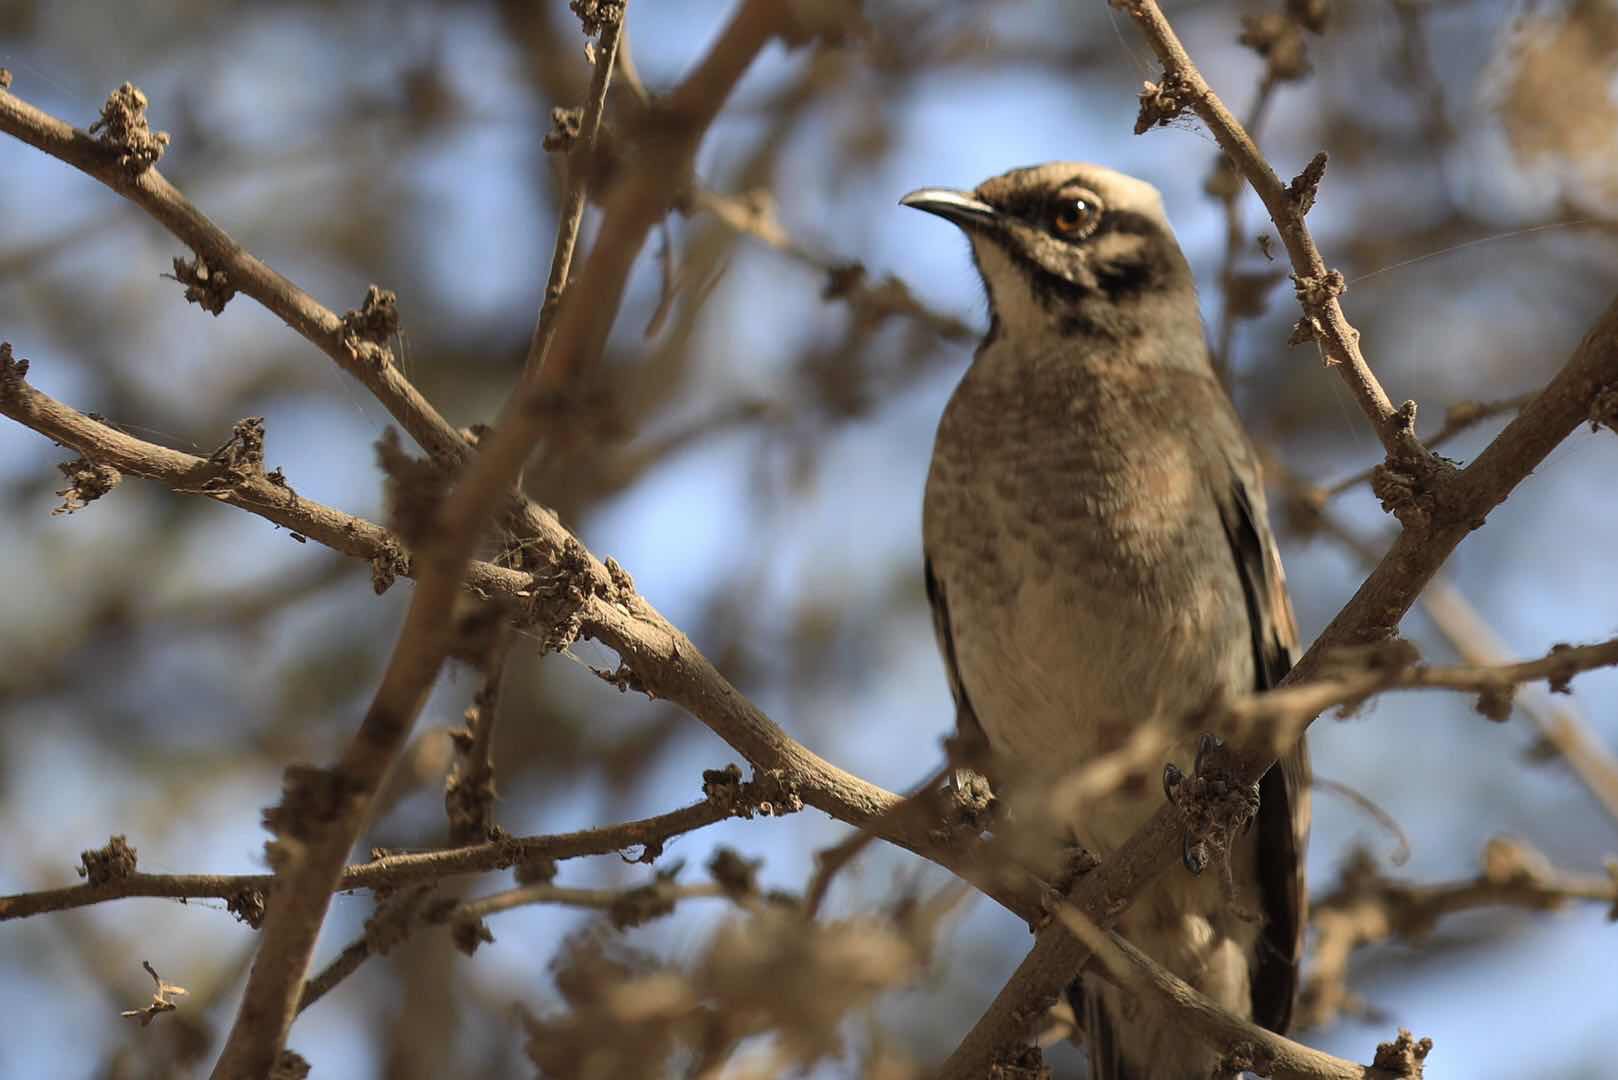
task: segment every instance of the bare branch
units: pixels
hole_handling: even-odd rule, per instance
[[[753,790],[737,782],[707,800],[655,817],[568,833],[523,837],[506,837],[483,844],[416,853],[382,853],[368,862],[349,866],[342,873],[335,891],[346,892],[361,888],[384,889],[436,882],[452,876],[496,871],[533,862],[615,854],[641,849],[632,861],[650,863],[660,856],[669,839],[733,817],[746,817],[761,812]],[[0,921],[77,908],[113,900],[142,897],[182,899],[214,898],[234,902],[257,894],[257,906],[275,885],[274,875],[151,874],[132,872],[120,876],[70,887],[0,897]]]
[[[496,796],[493,759],[493,740],[499,708],[499,696],[507,658],[515,640],[510,634],[497,632],[497,639],[485,652],[481,683],[472,705],[464,712],[466,726],[451,733],[456,749],[456,761],[445,787],[446,810],[450,823],[451,846],[459,847],[489,839],[494,829],[493,809]]]
[[[1297,1022],[1310,1028],[1329,1023],[1353,1003],[1347,984],[1349,960],[1354,952],[1367,945],[1395,938],[1416,940],[1427,936],[1440,919],[1458,912],[1494,907],[1511,907],[1534,911],[1555,910],[1575,901],[1609,904],[1611,917],[1618,918],[1618,861],[1610,863],[1606,877],[1569,875],[1553,868],[1543,855],[1519,841],[1501,837],[1491,840],[1483,852],[1481,872],[1473,879],[1422,886],[1384,877],[1366,851],[1356,851],[1343,869],[1339,886],[1310,907],[1314,939],[1309,977],[1300,991]]]
[[[1239,1017],[1204,996],[1117,934],[1105,931],[1070,905],[1062,904],[1054,912],[1063,926],[1098,958],[1109,980],[1170,1010],[1181,1023],[1181,1029],[1222,1051],[1232,1075],[1251,1070],[1273,1080],[1418,1080],[1421,1073],[1356,1064],[1304,1046]]]
[[[422,396],[398,368],[389,349],[364,347],[355,340],[348,322],[246,250],[204,214],[153,167],[134,174],[118,163],[118,153],[86,132],[74,128],[7,92],[0,94],[0,130],[82,171],[136,204],[198,256],[191,270],[253,298],[364,385],[415,441],[436,458],[453,464],[466,460],[470,451],[460,433]]]
[[[1325,168],[1325,154],[1319,155],[1290,186],[1282,182],[1239,122],[1215,94],[1192,61],[1155,0],[1109,0],[1133,17],[1165,67],[1162,86],[1147,85],[1139,131],[1169,120],[1188,107],[1202,119],[1224,152],[1230,156],[1266,207],[1289,254],[1304,317],[1298,331],[1318,341],[1329,365],[1336,367],[1370,421],[1391,459],[1416,463],[1429,461],[1429,456],[1416,439],[1410,425],[1412,405],[1396,410],[1360,352],[1358,331],[1349,324],[1338,299],[1344,290],[1342,275],[1327,266],[1304,221]]]
[[[567,284],[585,208],[609,85],[617,60],[623,29],[623,8],[613,9],[615,16],[602,30],[581,128],[582,140],[574,143],[570,150],[567,183],[550,272],[525,361],[525,378],[537,378],[555,335],[558,309]],[[626,70],[633,71],[633,64],[625,63]]]

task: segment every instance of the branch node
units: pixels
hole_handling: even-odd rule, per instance
[[[7,68],[0,68],[0,92],[9,90],[12,84],[12,73]]]
[[[570,0],[569,7],[580,20],[585,34],[590,37],[600,36],[605,30],[620,23],[623,18],[625,10],[625,0]]]
[[[1306,315],[1295,323],[1287,340],[1288,346],[1295,346],[1322,339],[1324,335],[1324,330],[1318,318],[1312,315]],[[1326,362],[1329,367],[1333,362],[1328,354]]]
[[[9,394],[16,384],[24,383],[29,367],[29,361],[25,358],[14,358],[13,348],[10,342],[0,342],[0,397]]]
[[[184,298],[187,302],[194,303],[216,317],[222,313],[226,305],[235,295],[237,290],[225,271],[211,269],[201,255],[191,260],[178,255],[172,259],[174,275],[164,275],[186,286]]]
[[[117,154],[117,162],[133,177],[141,175],[160,159],[170,141],[168,132],[151,132],[145,111],[149,103],[146,95],[132,84],[126,82],[108,96],[98,120],[88,129],[93,136],[99,132],[99,143]]]
[[[111,837],[108,844],[99,849],[86,850],[81,853],[81,864],[76,871],[92,886],[106,884],[127,878],[136,872],[137,862],[137,851],[127,843],[126,835],[119,834]]]
[[[1456,471],[1453,463],[1434,453],[1396,461],[1392,456],[1372,469],[1371,490],[1379,500],[1384,511],[1390,513],[1407,529],[1427,528],[1442,515],[1447,501],[1442,497]],[[1413,432],[1414,414],[1413,403],[1407,402],[1408,415],[1404,409],[1395,420],[1402,433]],[[1473,523],[1473,528],[1482,523],[1481,519]]]
[[[231,437],[209,456],[209,462],[216,470],[215,475],[202,485],[205,490],[218,490],[265,477],[264,467],[265,425],[263,417],[247,417],[234,424]]]
[[[1320,34],[1325,32],[1329,20],[1330,10],[1330,0],[1286,0],[1287,15],[1312,33]]]
[[[550,116],[552,128],[542,139],[542,148],[549,153],[570,153],[577,142],[581,131],[584,112],[582,107],[566,107],[558,106],[552,108]]]
[[[1516,689],[1515,685],[1504,685],[1485,689],[1479,693],[1475,706],[1477,712],[1494,722],[1503,723],[1509,719],[1514,701]]]
[[[65,500],[63,504],[51,511],[52,516],[71,514],[110,492],[121,481],[121,474],[116,468],[80,457],[56,466],[68,480],[68,486],[54,493]]]
[[[266,895],[261,889],[247,888],[225,899],[227,910],[240,921],[252,929],[256,930],[262,927],[266,909]]]
[[[1145,81],[1138,95],[1140,109],[1134,130],[1135,134],[1140,135],[1157,126],[1166,126],[1181,115],[1189,104],[1189,90],[1180,74],[1166,70],[1161,84]]]
[[[1270,1076],[1274,1070],[1275,1063],[1274,1058],[1259,1045],[1253,1042],[1244,1041],[1236,1043],[1222,1058],[1216,1075],[1240,1076],[1248,1072],[1262,1076]]]
[[[560,652],[568,648],[583,632],[583,610],[590,597],[596,590],[588,553],[576,539],[569,535],[553,563],[553,572],[533,575],[532,596],[529,606],[529,617],[537,624],[546,628],[541,643],[542,651]]]
[[[655,694],[651,692],[637,674],[627,664],[621,663],[616,669],[597,668],[592,666],[590,670],[599,678],[618,689],[622,694],[631,691],[644,694],[655,699]]]
[[[763,816],[779,816],[801,810],[803,806],[796,781],[788,780],[782,770],[762,770],[755,768],[753,781],[743,782],[741,768],[732,762],[722,769],[703,771],[703,795],[731,816],[750,820],[755,814]]]
[[[627,604],[631,602],[636,594],[635,584],[631,576],[613,556],[607,556],[604,561],[605,568],[618,595],[615,599],[621,603]]]
[[[495,939],[483,919],[464,919],[456,922],[451,929],[452,941],[457,950],[469,957],[474,955],[481,944],[493,944]]]
[[[369,562],[373,590],[376,595],[381,595],[387,591],[399,576],[410,573],[409,561],[398,547],[390,541],[384,550],[371,558]]]
[[[706,864],[709,874],[715,883],[734,901],[757,896],[759,892],[757,875],[763,864],[763,859],[747,859],[728,846],[719,846]]]
[[[267,1080],[307,1080],[312,1068],[308,1061],[291,1049],[283,1049],[277,1056],[276,1061]]]
[[[1393,420],[1394,429],[1397,434],[1403,437],[1415,438],[1418,409],[1417,401],[1407,399],[1400,406]]]
[[[1433,1041],[1429,1038],[1415,1039],[1407,1029],[1400,1028],[1394,1041],[1380,1044],[1377,1049],[1372,1068],[1387,1071],[1391,1076],[1407,1080],[1420,1080],[1423,1074],[1423,1062],[1433,1048]]]
[[[1311,313],[1317,312],[1346,292],[1346,283],[1341,271],[1329,270],[1318,276],[1293,274],[1293,279],[1298,300]],[[1312,336],[1318,336],[1321,332],[1318,316],[1312,314],[1308,316],[1311,322]],[[1337,362],[1328,359],[1328,364]]]
[[[993,1080],[1052,1080],[1054,1074],[1049,1066],[1044,1062],[1042,1050],[1037,1046],[1007,1046],[998,1051],[987,1075]]]
[[[1187,775],[1171,762],[1164,768],[1164,786],[1167,797],[1181,812],[1187,825],[1183,841],[1183,861],[1192,874],[1199,874],[1218,858],[1227,856],[1233,840],[1246,830],[1258,812],[1257,788],[1239,782],[1224,743],[1213,735],[1203,735],[1192,774]]]
[[[1547,677],[1548,688],[1551,693],[1571,695],[1571,677],[1578,672],[1576,668],[1570,667],[1566,670],[1557,672]],[[1574,647],[1566,643],[1554,643],[1549,650],[1550,656],[1571,652]]]
[[[366,361],[381,370],[393,364],[393,355],[388,343],[399,333],[400,325],[396,293],[373,284],[368,287],[361,308],[348,310],[341,318],[340,341],[353,359]]]

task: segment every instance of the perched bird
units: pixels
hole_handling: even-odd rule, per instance
[[[964,230],[988,295],[990,328],[939,424],[924,501],[926,583],[957,707],[960,742],[985,746],[996,793],[1034,786],[1126,746],[1147,725],[1161,725],[1169,766],[1191,768],[1199,733],[1186,727],[1211,701],[1273,686],[1291,665],[1297,634],[1266,510],[1256,454],[1211,366],[1192,275],[1153,186],[1097,165],[1056,163],[1007,172],[968,192],[929,188],[907,194],[901,203],[944,218]],[[1157,962],[1227,1008],[1278,1032],[1288,1025],[1297,979],[1305,903],[1302,868],[1308,816],[1306,755],[1302,744],[1261,780],[1255,827],[1234,836],[1218,872],[1194,874],[1178,866],[1155,878],[1117,922],[1118,931]],[[1075,990],[1095,1080],[1201,1080],[1214,1074],[1221,1055],[1184,1033],[1164,1009],[1088,974]],[[1090,802],[1065,826],[1078,843],[1104,858],[1148,819],[1164,796],[1136,784]]]

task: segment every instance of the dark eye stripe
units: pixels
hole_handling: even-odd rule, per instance
[[[1099,224],[1093,235],[1108,232],[1149,237],[1162,235],[1161,226],[1151,218],[1138,212],[1123,210],[1106,210]]]

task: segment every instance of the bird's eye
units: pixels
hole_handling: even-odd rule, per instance
[[[1054,235],[1067,239],[1076,239],[1088,233],[1094,226],[1100,214],[1100,204],[1093,199],[1082,197],[1069,197],[1056,201],[1050,212],[1050,229]]]

